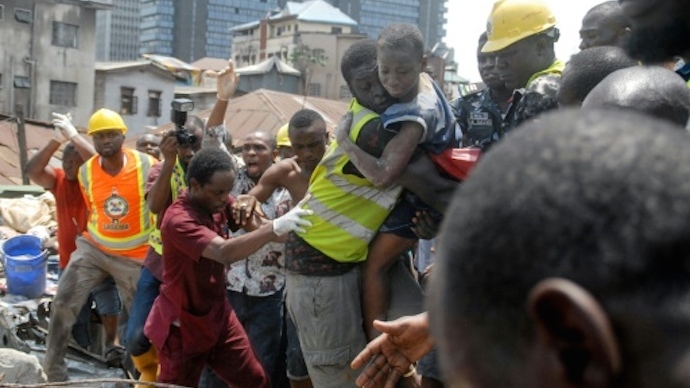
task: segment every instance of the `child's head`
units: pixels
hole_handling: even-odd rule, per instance
[[[377,58],[379,78],[386,89],[391,96],[405,101],[410,99],[417,94],[417,87],[419,80],[419,75],[427,65],[424,56],[424,41],[422,33],[415,25],[397,23],[386,26],[379,36],[377,43]]]
[[[364,39],[355,43],[346,50],[341,63],[341,72],[352,94],[361,105],[369,109],[378,113],[382,113],[387,107],[391,105],[394,101],[384,88],[379,79],[376,64],[376,42],[370,39]]]
[[[558,101],[561,106],[580,106],[589,92],[601,81],[614,71],[629,67],[636,66],[637,62],[630,58],[623,49],[615,46],[601,46],[599,47],[593,47],[582,51],[572,56],[561,77],[561,84],[558,95]]]

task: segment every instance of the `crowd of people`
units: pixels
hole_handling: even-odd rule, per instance
[[[178,131],[139,138],[136,151],[123,146],[127,128],[119,114],[104,108],[92,114],[85,137],[74,128],[68,116],[55,114],[55,137],[27,165],[30,178],[56,195],[61,275],[52,305],[44,369],[51,383],[70,379],[65,359],[69,337],[88,347],[80,329],[94,302],[106,328],[106,359],[115,366],[130,356],[141,381],[205,387],[558,387],[563,386],[688,387],[685,307],[690,267],[683,261],[690,250],[690,168],[689,160],[690,72],[682,60],[690,58],[690,2],[683,0],[610,0],[592,8],[582,19],[580,52],[563,62],[555,56],[560,31],[554,15],[543,0],[497,0],[479,37],[476,61],[485,89],[450,102],[426,71],[423,37],[417,26],[391,23],[377,38],[358,41],[344,52],[340,69],[353,98],[331,141],[322,115],[310,109],[297,111],[275,137],[258,129],[242,139],[241,159],[231,153],[232,118],[225,118],[227,104],[239,84],[232,61],[217,76],[217,99],[207,123],[189,115],[181,138]],[[62,169],[49,166],[50,157],[64,144]],[[126,331],[117,339],[117,316],[127,311]],[[433,248],[436,262],[428,266],[425,259]],[[414,255],[426,264],[411,265]]]

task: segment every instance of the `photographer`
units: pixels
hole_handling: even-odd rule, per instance
[[[158,367],[158,360],[155,350],[143,332],[143,328],[153,303],[159,292],[159,288],[162,283],[162,244],[159,227],[165,210],[187,187],[184,178],[189,162],[196,152],[200,150],[203,122],[195,116],[186,117],[187,112],[176,110],[180,108],[177,99],[173,104],[173,117],[177,127],[163,136],[160,147],[163,160],[152,167],[147,179],[146,200],[151,212],[157,216],[156,228],[149,236],[149,249],[145,258],[137,286],[137,290],[130,314],[126,336],[127,349],[137,370],[141,373],[140,381],[155,381]]]

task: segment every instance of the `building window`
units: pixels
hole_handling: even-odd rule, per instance
[[[309,95],[312,96],[320,96],[321,94],[321,85],[318,83],[310,83],[309,86]]]
[[[14,79],[14,87],[20,89],[26,89],[31,88],[31,83],[29,78],[25,76],[15,76]]]
[[[133,115],[137,113],[137,106],[138,101],[136,96],[134,96],[134,88],[125,87],[121,87],[121,103],[120,114],[127,115]]]
[[[0,5],[0,21],[3,21],[4,19],[4,5]]]
[[[15,19],[15,20],[21,23],[30,24],[32,21],[32,11],[27,9],[15,8],[15,13],[14,11]]]
[[[340,27],[332,27],[332,34],[342,34],[342,28]]]
[[[77,48],[78,26],[76,25],[53,21],[52,30],[52,45],[56,46],[73,48]]]
[[[76,94],[77,84],[72,82],[50,81],[50,89],[49,104],[54,105],[72,107],[76,106]]]
[[[149,90],[148,95],[148,106],[147,117],[161,117],[161,96],[162,92]]]
[[[343,100],[348,100],[352,98],[352,95],[350,90],[348,86],[346,85],[341,85],[340,88],[339,94],[339,98]]]

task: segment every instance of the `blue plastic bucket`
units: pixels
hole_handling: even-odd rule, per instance
[[[7,292],[16,295],[22,295],[28,298],[38,298],[44,294],[46,286],[47,262],[47,252],[42,250],[41,241],[38,237],[31,235],[18,235],[5,241],[1,248],[4,253],[4,263],[7,281]]]

